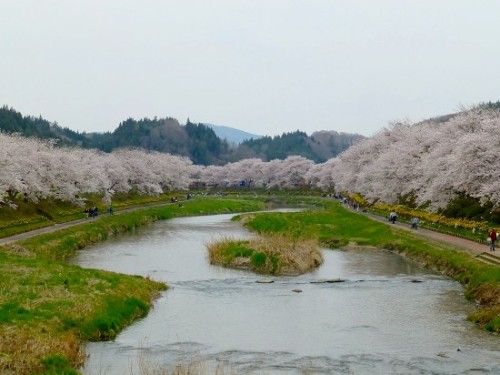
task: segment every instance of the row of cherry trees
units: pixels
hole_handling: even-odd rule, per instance
[[[332,162],[328,169],[334,179],[337,189],[361,193],[369,200],[379,200],[390,203],[396,202],[399,196],[410,194],[414,195],[418,204],[429,202],[433,208],[443,207],[457,194],[461,193],[480,199],[483,203],[490,200],[497,208],[500,204],[500,111],[478,107],[460,113],[446,120],[440,119],[413,125],[405,122],[396,123],[384,129],[374,136],[352,147]]]
[[[5,203],[21,195],[25,198],[36,202],[41,199],[53,198],[65,201],[78,202],[85,194],[92,193],[102,194],[104,200],[109,200],[115,192],[125,192],[136,191],[143,194],[155,195],[167,190],[187,189],[189,184],[189,171],[192,166],[191,160],[168,154],[135,150],[122,150],[109,154],[101,152],[76,148],[56,148],[54,144],[36,139],[8,135],[0,133],[0,199]]]
[[[189,159],[168,154],[132,149],[122,149],[109,154],[96,151],[73,148],[57,148],[53,143],[0,133],[0,199],[8,201],[21,194],[27,199],[35,201],[46,198],[54,198],[75,202],[88,193],[99,193],[108,201],[115,192],[136,192],[153,195],[172,190],[185,190],[192,184],[214,188],[222,188],[234,186],[249,188],[286,189],[301,187],[361,193],[369,201],[397,202],[400,196],[414,194],[418,203],[431,202],[433,208],[444,207],[456,194],[463,193],[500,205],[500,111],[475,108],[444,119],[415,124],[405,122],[395,123],[353,146],[338,157],[318,165],[301,156],[293,156],[286,159],[264,162],[259,159],[248,159],[222,166],[195,166]]]
[[[212,166],[206,167],[193,165],[189,159],[164,153],[152,152],[136,149],[122,149],[109,154],[94,150],[75,148],[58,148],[51,142],[0,133],[0,203],[12,202],[19,196],[35,202],[41,199],[53,198],[78,203],[86,194],[93,193],[102,195],[105,201],[109,201],[116,192],[126,193],[133,191],[149,195],[156,195],[166,191],[187,190],[192,183],[217,189],[235,186],[243,186],[249,188],[276,188],[283,189],[307,186],[306,174],[310,173],[317,166],[311,161],[302,157],[294,156],[284,160],[274,160],[270,162],[263,162],[259,159],[248,159],[223,166]]]

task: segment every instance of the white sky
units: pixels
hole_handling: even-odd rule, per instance
[[[111,131],[127,118],[175,117],[183,124],[188,120],[224,125],[263,135],[274,135],[297,130],[305,131],[330,130],[372,135],[393,120],[408,119],[415,121],[456,111],[459,106],[500,100],[500,1],[426,0],[344,0],[12,0],[0,0],[0,105],[7,105],[26,115],[39,116],[78,131]]]

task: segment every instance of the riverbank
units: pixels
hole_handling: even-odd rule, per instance
[[[351,246],[364,246],[390,250],[401,254],[422,264],[427,268],[432,269],[456,280],[464,285],[466,298],[476,302],[479,306],[479,310],[467,317],[484,329],[495,334],[500,333],[500,267],[484,263],[477,259],[470,253],[461,248],[442,242],[420,236],[418,234],[379,222],[346,209],[336,202],[328,201],[323,201],[324,209],[312,211],[293,213],[261,213],[257,215],[250,215],[244,222],[246,226],[258,233],[267,234],[280,233],[295,238],[308,238],[317,239],[323,246],[333,248],[347,248]]]
[[[76,374],[85,357],[82,346],[85,341],[110,339],[134,320],[147,314],[156,296],[168,286],[151,279],[83,268],[67,264],[65,260],[79,249],[123,232],[130,231],[154,221],[181,216],[251,211],[264,209],[264,202],[253,200],[237,200],[212,198],[185,202],[180,206],[176,204],[147,208],[117,215],[104,215],[95,220],[5,245],[0,247],[0,338],[0,370],[1,374],[50,373]]]

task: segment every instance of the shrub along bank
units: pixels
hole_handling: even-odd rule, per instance
[[[5,374],[42,373],[62,374],[78,373],[75,369],[83,362],[84,354],[81,349],[82,342],[89,340],[104,340],[112,338],[131,321],[147,314],[156,295],[166,288],[165,284],[143,277],[83,268],[65,263],[66,259],[80,249],[90,244],[102,241],[112,235],[131,230],[154,221],[179,216],[250,211],[264,209],[262,201],[221,199],[214,199],[186,201],[180,208],[177,204],[154,207],[117,215],[103,215],[97,220],[0,247],[0,373]]]
[[[395,251],[419,262],[460,282],[465,286],[466,297],[479,303],[481,308],[476,312],[470,315],[469,319],[477,323],[488,331],[500,333],[500,267],[485,264],[473,258],[469,253],[447,244],[420,237],[411,232],[402,230],[370,219],[358,213],[347,210],[336,202],[321,201],[317,203],[326,209],[291,213],[263,213],[247,216],[244,221],[249,228],[261,234],[271,234],[279,233],[294,238],[309,238],[316,239],[325,246],[332,248],[342,248],[352,246],[368,246]]]

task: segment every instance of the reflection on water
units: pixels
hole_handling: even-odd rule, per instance
[[[230,221],[232,214],[178,219],[157,223],[131,236],[123,236],[81,252],[75,262],[83,266],[150,276],[168,283],[171,288],[163,293],[148,316],[129,327],[112,342],[88,344],[87,352],[91,355],[83,371],[87,374],[113,374],[138,373],[136,366],[139,356],[166,366],[195,359],[205,359],[212,365],[221,365],[238,373],[279,374],[309,373],[328,374],[402,373],[406,374],[437,373],[500,373],[500,340],[477,330],[463,319],[474,307],[466,302],[460,285],[423,269],[392,253],[373,250],[342,251],[324,250],[325,263],[316,272],[296,277],[274,277],[274,284],[259,284],[255,282],[261,277],[247,272],[226,269],[209,265],[205,245],[206,241],[222,236],[247,237],[253,236],[238,224]],[[347,282],[317,284],[310,281],[343,277]],[[303,293],[293,293],[298,287]]]

